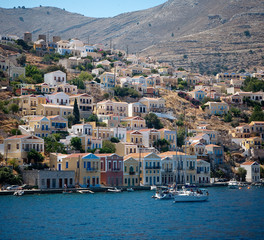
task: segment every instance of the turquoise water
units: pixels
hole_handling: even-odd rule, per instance
[[[223,188],[209,188],[210,198],[208,202],[194,203],[174,203],[170,200],[164,201],[151,199],[153,192],[146,191],[115,193],[74,194],[26,195],[21,197],[5,196],[0,196],[0,239],[264,239],[264,233],[263,223],[264,217],[264,188],[257,188],[237,190],[231,190]]]

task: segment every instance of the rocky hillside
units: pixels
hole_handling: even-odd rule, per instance
[[[245,65],[260,65],[263,54],[261,52],[264,46],[263,40],[264,0],[170,0],[165,3],[156,7],[145,10],[122,14],[112,18],[90,18],[77,14],[71,13],[57,8],[43,7],[28,9],[0,9],[0,22],[1,26],[0,33],[12,33],[22,36],[23,32],[28,31],[33,32],[35,37],[39,34],[50,32],[50,36],[58,35],[65,39],[77,37],[85,41],[89,38],[92,43],[101,43],[109,44],[111,38],[115,47],[123,49],[128,48],[129,52],[137,52],[142,51],[143,55],[157,56],[160,61],[171,61],[180,66],[191,67],[198,69],[209,63],[209,67],[219,63],[219,67],[226,66],[232,68],[241,67]],[[247,58],[245,62],[243,58]]]

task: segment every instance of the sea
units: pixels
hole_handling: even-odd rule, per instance
[[[209,194],[208,202],[182,203],[173,203],[173,200],[156,200],[150,197],[155,193],[151,191],[142,191],[115,193],[75,194],[50,194],[15,196],[0,196],[0,239],[116,239],[212,239],[264,239],[264,187],[258,187],[235,189],[230,189],[226,187],[208,188]]]

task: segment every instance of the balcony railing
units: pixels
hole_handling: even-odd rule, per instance
[[[146,166],[145,169],[160,169],[162,167],[158,166]]]
[[[113,168],[112,171],[114,172],[118,172],[122,169],[118,168]]]
[[[97,172],[98,170],[98,168],[87,168],[86,171],[89,172]]]
[[[166,172],[172,172],[172,168],[167,168],[163,170]]]
[[[129,175],[135,175],[135,171],[131,171],[130,170]]]
[[[190,170],[195,170],[195,167],[194,166],[190,166],[189,169]]]
[[[183,170],[183,166],[178,166],[177,169],[179,170]]]

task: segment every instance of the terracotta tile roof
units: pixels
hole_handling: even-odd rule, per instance
[[[206,147],[222,147],[217,145],[212,144],[208,144],[210,145],[206,145]]]
[[[66,157],[67,158],[80,157],[78,156],[82,157],[87,155],[90,153],[73,153],[75,154],[71,154]]]
[[[153,152],[148,152],[146,153],[132,153],[125,156],[124,155],[124,160],[125,160],[131,157],[134,158],[141,158],[139,157],[143,158],[152,153]]]
[[[29,137],[32,135],[17,135],[10,137],[5,139],[5,140],[10,139],[18,139],[22,138]]]
[[[164,152],[157,155],[161,156],[171,156],[176,155],[176,151],[168,151],[166,152]],[[177,155],[185,155],[185,153],[181,152],[177,152]]]
[[[249,162],[245,162],[240,165],[251,165],[255,163],[256,162],[250,161]]]

